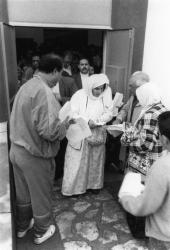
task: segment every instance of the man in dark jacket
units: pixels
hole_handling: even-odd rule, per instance
[[[56,98],[62,106],[68,101],[69,101],[73,94],[78,90],[74,80],[72,77],[66,76],[62,76],[56,85],[53,89],[53,92]],[[63,173],[64,163],[65,153],[67,144],[67,140],[65,137],[61,142],[59,151],[55,158],[56,166],[55,176],[55,180],[61,177],[62,177]]]
[[[88,80],[90,67],[88,59],[85,57],[81,57],[79,63],[78,67],[79,69],[79,73],[78,73],[74,75],[73,76],[78,89],[85,88],[86,88],[87,83],[88,85]]]

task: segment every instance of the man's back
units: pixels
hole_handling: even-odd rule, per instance
[[[50,136],[49,115],[48,95],[47,92],[51,90],[43,84],[38,78],[34,77],[34,78],[30,80],[21,87],[17,94],[15,98],[11,115],[10,124],[10,136],[11,142],[23,147],[28,150],[32,154],[38,156],[47,158],[55,155],[58,149],[57,143],[49,143],[47,140],[50,140]],[[58,121],[57,103],[51,92],[52,101],[54,105],[54,110],[52,119],[56,121],[56,125]],[[53,144],[57,147],[55,151]]]
[[[147,232],[148,230],[149,236],[153,236],[155,238],[165,241],[169,241],[170,237],[170,152],[169,152],[165,155],[164,155],[157,160],[153,166],[152,173],[151,172],[152,181],[150,177],[149,190],[152,190],[149,194],[150,197],[155,197],[152,207],[157,206],[158,208],[150,214],[148,218],[147,217],[146,228]]]

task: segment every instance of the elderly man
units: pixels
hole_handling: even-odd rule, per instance
[[[129,89],[129,93],[130,97],[126,103],[121,109],[116,118],[116,120],[112,123],[115,124],[119,124],[125,121],[134,124],[140,113],[142,108],[138,101],[135,93],[137,88],[142,85],[150,81],[148,74],[147,73],[141,71],[137,71],[133,73],[129,79],[128,85]],[[121,146],[120,152],[120,156],[118,151],[118,153],[117,154],[118,148],[119,147],[120,149],[120,143],[117,142],[117,138],[113,139],[115,140],[117,146],[115,146],[113,141],[113,145],[108,147],[112,153],[112,155],[114,150],[111,150],[112,147],[115,147],[116,149],[116,157],[119,155],[119,159],[114,160],[116,163],[120,161],[123,164],[120,166],[115,166],[115,164],[112,164],[112,166],[119,169],[120,170],[124,170],[126,162],[127,151],[127,147]],[[117,136],[121,135],[118,131]],[[111,158],[113,157],[111,156],[107,156]],[[111,162],[111,159],[107,160]]]
[[[58,116],[60,105],[55,98],[51,90],[51,89],[58,80],[62,66],[62,62],[59,56],[52,54],[47,54],[42,57],[39,66],[39,72],[31,79],[24,84],[19,90],[15,98],[11,115],[10,124],[10,134],[11,144],[10,157],[13,167],[16,190],[17,220],[17,236],[20,238],[24,237],[29,229],[34,225],[34,243],[39,244],[45,241],[53,235],[56,229],[52,214],[52,188],[55,169],[55,163],[54,158],[58,151],[59,150],[60,142],[65,136],[66,130],[69,125],[67,120],[61,123]]]
[[[141,71],[138,71],[134,73],[130,77],[128,85],[129,87],[129,91],[130,97],[126,104],[123,106],[121,110],[117,116],[115,122],[114,120],[114,124],[122,123],[124,121],[130,122],[133,124],[134,122],[137,118],[141,110],[141,106],[138,101],[135,93],[137,88],[143,84],[150,81],[149,76],[145,73]]]

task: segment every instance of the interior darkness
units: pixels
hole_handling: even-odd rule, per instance
[[[42,54],[50,52],[55,52],[58,54],[63,55],[64,51],[69,50],[76,52],[77,52],[81,55],[86,55],[84,56],[90,57],[96,54],[100,55],[100,56],[102,60],[103,47],[102,43],[103,39],[103,32],[101,31],[96,31],[101,33],[96,45],[96,34],[94,29],[94,37],[93,35],[93,31],[90,30],[90,40],[89,38],[89,34],[88,30],[84,29],[70,29],[42,28],[43,32],[43,41],[41,44],[37,44],[37,43],[32,35],[32,37],[24,37],[24,33],[22,37],[17,37],[17,34],[16,36],[16,40],[17,58],[18,60],[26,55],[30,50],[37,53]],[[36,31],[36,28],[31,28]],[[93,36],[94,38],[94,43],[93,40]]]

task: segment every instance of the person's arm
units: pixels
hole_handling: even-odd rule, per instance
[[[73,117],[75,115],[79,115],[80,113],[80,108],[79,104],[81,97],[81,92],[80,94],[81,90],[80,90],[78,91],[74,94],[73,95],[70,100],[71,108],[71,109],[73,113]]]
[[[156,147],[158,147],[157,143],[158,139],[158,134],[159,134],[158,130],[157,119],[151,113],[147,113],[143,118],[142,117],[138,124],[140,124],[140,129],[136,128],[137,127],[132,126],[126,129],[125,127],[125,131],[121,138],[121,140],[122,144],[128,146],[133,147],[133,150],[136,152],[144,153],[150,151],[156,151],[160,150]]]
[[[23,73],[22,78],[21,80],[22,84],[26,83],[27,81],[33,77],[33,71],[32,67],[27,67]]]
[[[34,99],[32,101],[32,122],[36,129],[38,134],[44,139],[50,141],[61,140],[65,137],[66,133],[66,130],[68,126],[68,119],[65,121],[61,123],[58,117],[59,105],[52,93],[51,90],[47,93],[45,90],[41,89]]]
[[[102,101],[103,105],[103,112],[98,119],[99,124],[100,122],[105,123],[109,122],[109,121],[113,118],[114,114],[115,109],[114,111],[112,107],[111,108],[112,102],[112,92],[110,87],[108,87],[104,94]]]
[[[129,99],[126,104],[123,105],[123,106],[116,117],[115,122],[114,120],[113,124],[119,124],[125,121],[126,121],[128,113],[129,110],[131,105],[130,104],[131,100]]]
[[[161,160],[159,160],[153,164],[151,173],[150,174],[146,182],[146,186],[143,193],[137,197],[134,197],[130,195],[126,195],[121,197],[120,202],[125,210],[132,214],[136,216],[147,216],[156,212],[163,204],[166,195],[168,191],[167,189],[168,185],[166,171],[162,165],[162,164]]]

